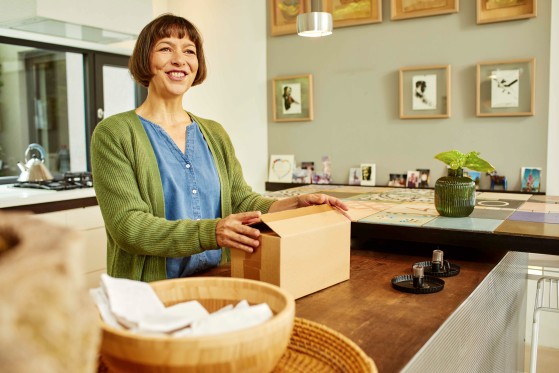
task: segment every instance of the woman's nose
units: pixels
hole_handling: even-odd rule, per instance
[[[173,65],[181,66],[185,64],[186,62],[186,58],[184,54],[182,53],[174,53],[171,61]]]

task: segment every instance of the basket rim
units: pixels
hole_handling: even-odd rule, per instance
[[[115,328],[105,323],[100,314],[99,317],[102,331],[112,334],[121,338],[132,338],[138,341],[152,342],[155,340],[163,341],[169,343],[183,343],[189,341],[196,341],[200,342],[209,341],[213,339],[220,339],[225,336],[229,336],[235,334],[242,336],[246,334],[251,334],[254,329],[265,325],[272,326],[282,322],[285,318],[294,318],[295,310],[295,301],[292,295],[278,286],[261,281],[241,278],[200,276],[201,277],[193,277],[170,279],[161,280],[150,282],[149,285],[154,285],[165,282],[165,283],[174,282],[180,283],[189,282],[195,283],[211,281],[225,281],[231,283],[251,283],[274,291],[280,295],[286,302],[286,306],[269,320],[261,324],[241,329],[212,335],[198,336],[187,336],[177,337],[170,335],[142,333],[135,332],[128,329],[121,329]]]

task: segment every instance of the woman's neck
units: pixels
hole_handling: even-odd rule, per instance
[[[179,124],[183,125],[192,123],[188,114],[182,106],[182,98],[183,97],[171,100],[152,97],[148,93],[148,96],[144,102],[135,110],[138,115],[162,126],[174,126]]]

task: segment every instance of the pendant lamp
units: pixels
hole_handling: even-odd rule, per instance
[[[298,35],[306,37],[318,37],[327,36],[332,34],[333,26],[332,14],[321,11],[321,4],[322,0],[312,0],[311,5],[311,12],[297,15],[297,29]]]

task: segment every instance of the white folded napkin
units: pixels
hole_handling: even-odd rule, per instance
[[[198,319],[208,316],[208,311],[197,301],[190,301],[181,303],[168,307],[157,313],[145,315],[138,323],[138,331],[142,332],[159,333],[169,333],[186,327]]]
[[[246,307],[242,306],[228,311],[213,313],[192,323],[190,328],[179,331],[174,335],[183,336],[191,336],[214,335],[239,330],[260,324],[272,318],[273,314],[270,308],[266,303]]]
[[[97,305],[102,318],[105,323],[114,328],[122,329],[122,326],[118,322],[111,311],[110,312],[109,303],[107,297],[102,288],[95,288],[89,290],[90,294],[94,301]]]
[[[118,278],[114,278],[106,274],[101,274],[101,286],[106,294],[109,301],[109,307],[118,322],[129,328],[135,328],[138,324],[146,315],[160,313],[165,307],[152,288],[149,284],[144,282]]]

